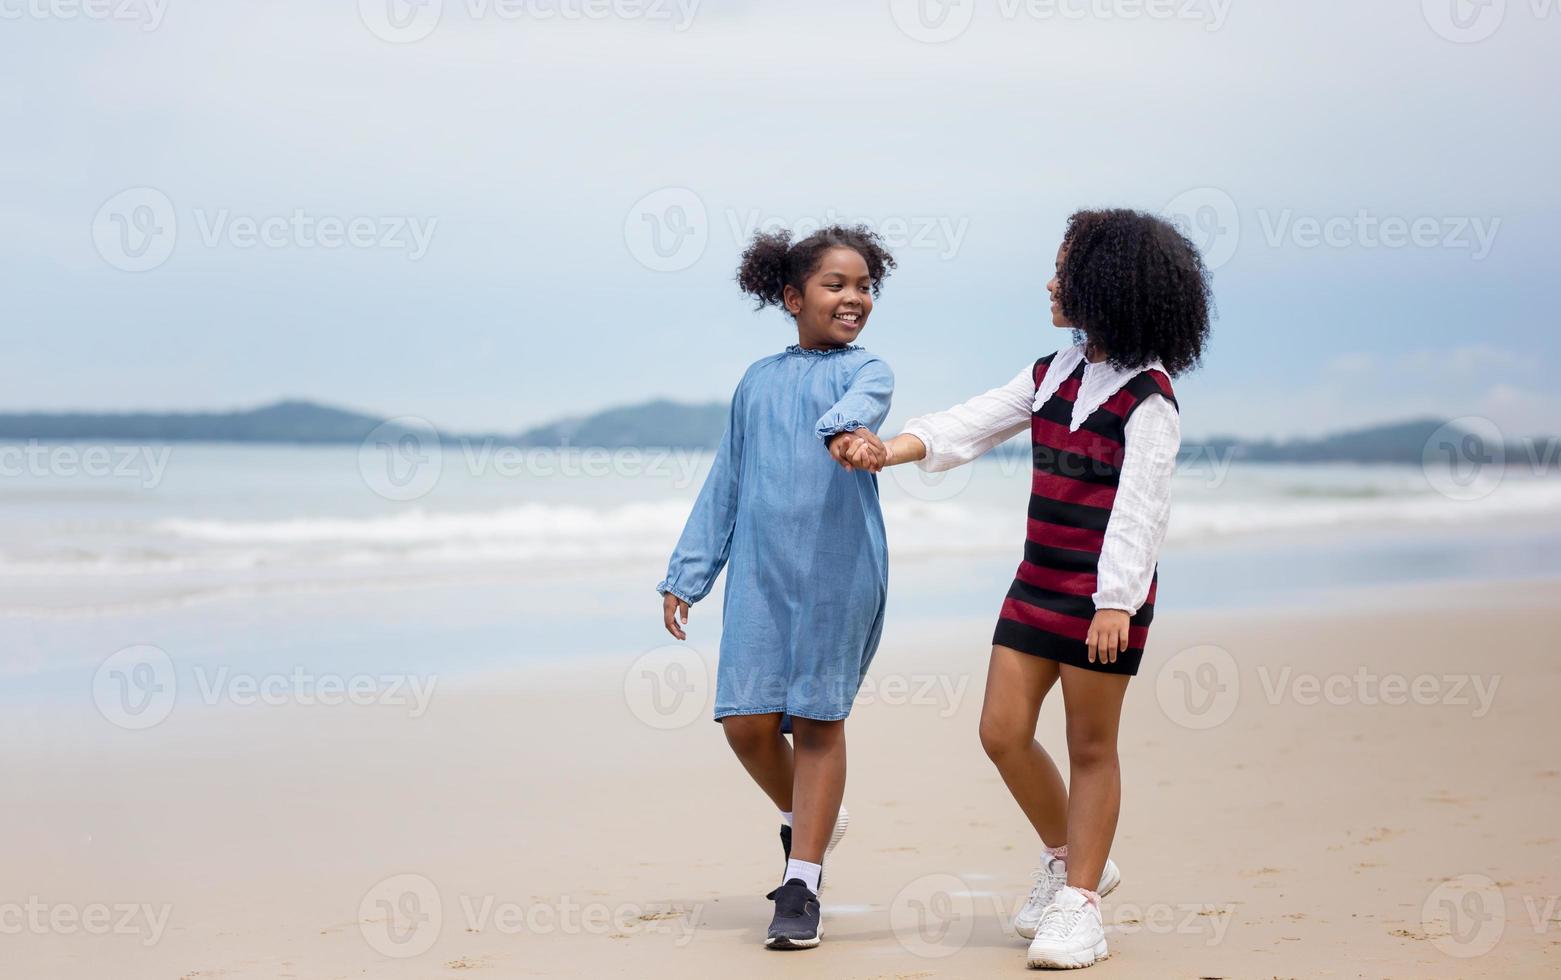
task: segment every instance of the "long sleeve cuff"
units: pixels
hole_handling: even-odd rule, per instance
[[[935,437],[931,426],[924,424],[921,418],[908,420],[902,428],[902,434],[912,435],[921,442],[925,450],[922,458],[914,462],[919,469],[928,472],[938,472],[958,466],[961,461],[956,458],[948,458],[947,454],[939,454],[939,442]]]
[[[866,423],[859,419],[847,416],[838,412],[833,412],[820,419],[816,427],[816,435],[821,440],[826,440],[833,435],[866,427]]]
[[[698,600],[689,592],[671,584],[669,580],[664,580],[656,586],[658,594],[670,594],[691,605],[695,604]]]

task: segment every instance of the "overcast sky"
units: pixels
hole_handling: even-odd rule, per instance
[[[463,429],[506,430],[649,398],[725,400],[746,364],[795,340],[791,324],[773,310],[756,315],[730,281],[743,240],[756,225],[863,218],[893,239],[900,262],[863,337],[898,373],[895,422],[999,384],[1067,339],[1049,327],[1043,288],[1066,214],[1081,206],[1122,205],[1178,213],[1211,256],[1220,313],[1205,368],[1179,382],[1188,434],[1297,434],[1422,415],[1489,417],[1514,435],[1561,431],[1556,320],[1561,287],[1561,145],[1553,103],[1561,84],[1561,2],[1153,0],[1007,0],[742,3],[704,0],[308,0],[113,0],[87,16],[73,0],[0,0],[0,249],[0,319],[7,365],[0,409],[218,409],[296,396]]]

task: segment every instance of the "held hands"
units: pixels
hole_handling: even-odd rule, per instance
[[[854,469],[861,469],[874,473],[880,472],[889,462],[889,451],[882,441],[868,429],[861,428],[839,433],[830,437],[827,444],[831,456],[848,472]]]
[[[663,611],[665,627],[672,636],[681,641],[687,638],[682,626],[688,623],[689,604],[671,593],[664,593]]]
[[[1086,639],[1089,662],[1115,663],[1120,653],[1125,653],[1129,645],[1130,616],[1125,610],[1103,609],[1097,611],[1091,622]]]

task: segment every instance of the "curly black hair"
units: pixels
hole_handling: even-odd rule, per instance
[[[883,282],[897,264],[879,236],[865,225],[847,226],[833,225],[820,229],[793,245],[788,229],[757,233],[743,253],[736,277],[740,289],[757,299],[756,310],[771,305],[783,308],[784,287],[789,285],[801,292],[808,277],[815,272],[824,253],[833,247],[848,247],[859,253],[867,264],[874,297],[879,295]]]
[[[1059,308],[1084,339],[1106,352],[1109,362],[1122,369],[1140,368],[1158,359],[1172,376],[1197,367],[1209,336],[1213,305],[1208,273],[1196,246],[1172,224],[1157,216],[1128,209],[1081,210],[1069,217],[1063,241],[1061,266],[1057,274]]]

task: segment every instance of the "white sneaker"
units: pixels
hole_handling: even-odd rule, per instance
[[[847,808],[842,804],[839,809],[835,824],[825,850],[825,859],[827,859],[843,837],[848,829],[850,818]]]
[[[1078,888],[1064,887],[1059,892],[1055,901],[1044,910],[1036,936],[1028,947],[1027,962],[1028,968],[1071,969],[1091,966],[1109,955],[1099,907],[1092,904]]]
[[[820,865],[819,892],[821,894],[824,880],[823,863],[828,861],[831,854],[845,834],[849,826],[850,818],[846,808],[843,803],[838,811],[838,815],[825,849],[824,860]]]
[[[1062,859],[1048,858],[1043,861],[1034,874],[1035,882],[1025,904],[1013,921],[1013,928],[1020,937],[1027,939],[1034,939],[1043,912],[1054,901],[1057,894],[1067,883],[1066,865]],[[1116,888],[1121,880],[1120,870],[1109,857],[1104,867],[1101,879],[1096,891],[1103,897]]]

